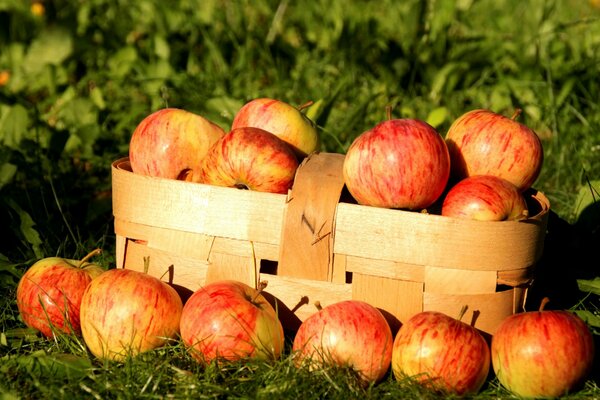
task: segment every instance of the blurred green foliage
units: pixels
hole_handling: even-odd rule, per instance
[[[124,1],[120,0],[44,1],[0,0],[0,224],[9,237],[0,244],[0,264],[9,266],[51,254],[81,256],[94,246],[109,248],[113,243],[110,188],[110,162],[127,154],[129,137],[137,123],[149,113],[166,105],[196,111],[227,129],[237,109],[252,97],[274,97],[299,105],[311,100],[316,103],[307,111],[320,126],[325,151],[344,152],[357,135],[384,119],[386,106],[391,106],[393,116],[425,119],[444,134],[452,120],[471,108],[488,108],[507,115],[522,107],[521,121],[534,128],[543,139],[546,161],[536,187],[549,195],[553,209],[568,221],[576,221],[575,201],[579,188],[600,177],[600,14],[595,1],[526,0],[409,0],[405,1],[325,0],[298,3],[287,0],[181,0],[170,2],[155,0]]]

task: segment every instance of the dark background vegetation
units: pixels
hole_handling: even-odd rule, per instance
[[[533,128],[544,142],[545,165],[535,187],[546,194],[552,205],[546,251],[540,263],[540,273],[531,292],[532,299],[551,294],[555,307],[576,308],[595,328],[599,327],[596,303],[598,274],[600,155],[600,1],[506,0],[311,1],[141,0],[133,2],[116,0],[46,1],[0,0],[0,226],[4,238],[0,243],[0,289],[10,300],[22,271],[36,259],[52,255],[80,257],[96,246],[104,249],[104,266],[113,265],[114,233],[112,229],[110,163],[127,154],[130,135],[141,118],[162,107],[178,107],[201,114],[227,129],[237,109],[254,97],[275,97],[296,105],[314,101],[307,113],[318,123],[325,151],[344,153],[354,137],[386,118],[386,107],[391,106],[394,117],[425,119],[443,135],[453,120],[467,110],[484,107],[509,116],[518,108],[523,110],[519,120]],[[4,333],[21,326],[12,301],[5,300],[0,328]]]

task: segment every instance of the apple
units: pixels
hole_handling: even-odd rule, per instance
[[[241,107],[235,115],[232,123],[231,130],[242,127],[254,127],[263,129],[274,134],[289,144],[293,149],[299,158],[303,158],[309,154],[319,149],[320,143],[317,128],[313,121],[302,112],[302,108],[297,108],[288,103],[280,100],[268,98],[257,98],[248,102]]]
[[[538,398],[560,397],[577,388],[585,380],[592,368],[595,350],[592,334],[585,322],[575,314],[566,310],[549,310],[543,309],[547,300],[543,300],[539,310],[519,313],[508,317],[501,323],[492,338],[491,353],[493,369],[500,383],[519,397]]]
[[[343,165],[343,174],[346,185],[350,193],[359,204],[379,207],[415,210],[427,208],[435,202],[445,189],[450,173],[450,160],[447,147],[443,139],[435,129],[424,121],[413,119],[388,119],[358,136],[348,148]]]
[[[266,360],[276,360],[281,356],[284,346],[284,335],[283,328],[274,308],[261,293],[266,284],[262,282],[258,289],[241,282],[233,280],[223,280],[210,283],[196,290],[187,301],[183,309],[180,322],[180,334],[183,342],[194,359],[201,363],[232,361],[248,358]]]
[[[413,378],[424,386],[447,394],[460,395],[470,395],[478,393],[488,376],[490,365],[490,353],[488,344],[482,334],[474,327],[459,320],[437,311],[424,311],[414,315],[401,326],[394,340],[392,359],[392,370],[394,375],[398,380],[407,377]]]
[[[455,120],[450,127],[446,135],[446,140],[450,154],[452,168],[451,175],[453,180],[457,181],[472,175],[494,175],[505,179],[512,183],[522,192],[531,187],[540,174],[543,162],[543,146],[535,131],[515,120],[521,111],[519,109],[512,119],[486,109],[477,109],[465,113]]]
[[[450,188],[442,203],[441,214],[445,216],[486,221],[518,220],[526,218],[528,214],[528,209],[525,199],[520,191],[513,184],[506,180],[492,175],[473,175],[462,180]]]
[[[100,253],[100,249],[96,249],[81,260],[75,260],[56,257],[49,257],[38,260],[24,273],[19,282],[16,295],[18,310],[23,321],[27,326],[39,330],[45,337],[51,337],[58,332],[69,334],[80,334],[80,305],[84,291],[90,282],[105,271],[101,266],[87,262],[90,258]]]
[[[83,339],[93,355],[100,359],[122,361],[137,354],[163,346],[171,339],[175,338],[179,330],[179,323],[183,305],[180,297],[173,287],[157,278],[140,271],[125,269],[111,269],[96,278],[88,285],[81,302],[81,326]]]
[[[364,383],[375,383],[381,381],[389,369],[392,355],[393,337],[390,326],[380,311],[373,306],[363,301],[355,300],[347,300],[331,304],[311,315],[302,322],[294,338],[293,344],[294,362],[299,366],[308,363],[310,369],[322,365],[332,365],[351,368],[357,372]]]
[[[225,132],[221,127],[201,116],[183,109],[175,108],[166,108],[154,112],[143,119],[136,127],[130,140],[129,151],[129,158],[132,170],[135,173],[149,176],[173,179],[190,180],[197,169],[201,159],[205,156],[209,149]]]
[[[196,181],[201,183],[229,187],[235,187],[264,192],[286,194],[292,185],[299,163],[291,147],[285,142],[272,133],[259,128],[244,127],[234,129],[219,139],[209,150],[206,156],[201,162]]]

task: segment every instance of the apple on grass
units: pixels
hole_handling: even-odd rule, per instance
[[[194,177],[197,182],[219,186],[234,187],[264,192],[286,194],[292,185],[299,162],[291,147],[285,142],[273,134],[260,128],[244,127],[234,129],[218,140],[209,150],[206,156],[201,162],[198,175]]]
[[[90,282],[105,271],[101,266],[87,262],[90,258],[100,253],[101,249],[95,249],[81,260],[76,260],[53,257],[44,258],[36,262],[24,273],[19,282],[16,295],[18,310],[23,321],[27,326],[39,330],[45,337],[52,337],[55,333],[80,334],[80,306],[84,291]]]
[[[349,367],[356,371],[364,383],[376,383],[382,380],[389,369],[392,355],[393,337],[390,326],[380,311],[376,308],[365,302],[357,300],[347,300],[331,304],[319,310],[302,322],[294,338],[293,349],[296,365],[307,363],[310,368],[326,365]]]
[[[179,108],[166,108],[154,112],[143,119],[136,127],[130,140],[129,151],[129,158],[132,170],[135,173],[149,176],[185,180],[192,180],[201,160],[216,141],[225,134],[224,130],[214,123],[199,115]]]
[[[515,120],[521,111],[519,109],[511,119],[486,109],[477,109],[465,113],[455,120],[448,130],[445,139],[450,153],[452,169],[451,176],[454,181],[458,181],[468,176],[475,175],[494,175],[505,179],[513,184],[522,192],[531,187],[538,177],[543,163],[543,146],[535,131]]]
[[[346,186],[350,193],[359,204],[379,207],[418,210],[429,207],[438,199],[445,189],[450,173],[450,159],[445,141],[434,128],[423,121],[411,119],[388,119],[358,136],[347,150],[343,166],[343,174]]]
[[[473,175],[462,180],[450,188],[443,201],[441,212],[442,216],[488,221],[518,220],[528,217],[528,208],[524,197],[514,185],[505,179],[490,175]]]
[[[396,379],[412,378],[426,387],[445,394],[460,395],[470,395],[478,393],[488,377],[490,365],[490,353],[488,344],[482,334],[474,327],[457,319],[436,311],[424,311],[414,315],[401,326],[394,340],[392,359],[392,370]]]
[[[539,398],[560,397],[578,388],[590,373],[594,361],[595,351],[592,333],[584,321],[574,313],[566,310],[548,310],[543,308],[549,299],[545,298],[538,311],[524,312],[510,316],[502,322],[492,338],[491,353],[493,369],[500,383],[510,391],[518,396],[528,398]]]
[[[183,305],[180,297],[173,287],[157,278],[146,273],[127,269],[110,269],[92,281],[84,293],[81,304],[81,327],[84,340],[91,353],[101,359],[121,361],[139,354],[165,345],[170,339],[174,339],[179,331],[179,322]]]
[[[242,127],[251,127],[260,128],[272,133],[289,144],[300,159],[319,149],[320,142],[316,125],[302,111],[302,107],[298,108],[280,100],[268,98],[256,98],[243,105],[234,117],[231,128],[231,130]]]
[[[195,291],[185,304],[180,321],[180,334],[183,342],[192,356],[201,363],[232,361],[248,358],[273,361],[280,358],[284,347],[284,330],[275,310],[261,293],[267,283],[261,283],[257,289],[244,283],[233,280],[223,280],[210,283]]]

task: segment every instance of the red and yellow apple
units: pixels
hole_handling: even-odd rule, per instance
[[[434,128],[423,121],[411,119],[391,119],[380,123],[357,137],[347,151],[343,166],[343,174],[346,185],[350,193],[359,204],[379,207],[418,210],[429,207],[438,199],[445,189],[450,173],[450,158],[444,140]]]
[[[143,272],[126,269],[110,269],[92,281],[85,291],[81,303],[81,327],[84,340],[91,353],[101,359],[121,361],[139,354],[165,345],[170,339],[174,339],[179,331],[179,323],[183,305],[180,297],[173,287],[157,278]]]
[[[263,129],[274,134],[289,144],[300,159],[311,153],[318,150],[320,144],[317,127],[302,111],[301,108],[297,108],[288,103],[280,100],[268,98],[256,98],[243,105],[234,117],[231,128],[231,130],[242,127],[254,127]]]
[[[450,188],[443,201],[441,212],[442,216],[488,221],[518,220],[528,217],[528,209],[525,199],[520,191],[513,184],[506,180],[492,175],[473,175],[462,180]]]
[[[24,273],[19,282],[16,294],[17,304],[21,318],[27,326],[39,330],[45,337],[50,337],[59,332],[70,334],[80,334],[80,306],[84,292],[90,282],[105,271],[100,265],[87,262],[90,257],[99,254],[100,250],[96,249],[81,260],[66,259],[58,257],[50,257],[41,259],[36,262]]]
[[[191,180],[200,163],[210,148],[225,132],[221,127],[201,116],[183,109],[173,108],[166,108],[154,112],[143,119],[136,127],[130,140],[129,153],[130,164],[133,172],[144,175],[165,178],[185,180]]]
[[[447,132],[445,139],[450,153],[452,169],[451,175],[454,181],[458,181],[468,176],[475,175],[494,175],[505,179],[512,183],[522,192],[531,187],[538,177],[543,163],[543,146],[537,134],[531,129],[515,120],[518,113],[511,119],[489,110],[477,109],[465,113],[455,120]]]
[[[478,393],[487,378],[490,366],[490,353],[488,344],[480,332],[472,326],[440,312],[432,311],[424,311],[414,315],[401,326],[394,340],[392,359],[392,370],[396,379],[412,378],[423,385],[434,390],[447,394],[458,395],[470,395]]]
[[[258,191],[285,194],[291,188],[299,163],[291,147],[277,136],[260,128],[242,127],[233,130],[222,137],[212,146],[200,164],[199,170],[194,180],[201,183],[229,187],[235,187]]]
[[[574,313],[566,310],[545,310],[543,302],[540,310],[524,312],[510,316],[501,323],[492,338],[491,353],[493,369],[500,383],[519,397],[528,398],[553,398],[562,396],[577,389],[591,372],[595,353],[593,336],[585,322]]]
[[[183,309],[180,322],[180,337],[190,353],[197,361],[204,363],[230,361],[248,358],[267,360],[276,360],[281,356],[284,346],[284,335],[283,328],[274,308],[261,293],[262,287],[256,289],[242,282],[231,280],[224,280],[210,283],[196,290],[187,301]]]
[[[393,338],[390,326],[380,311],[376,308],[365,302],[357,300],[347,300],[331,304],[321,309],[302,322],[294,338],[293,349],[296,365],[302,365],[306,362],[311,369],[323,365],[332,365],[352,368],[358,373],[362,381],[366,383],[375,383],[381,381],[389,369],[392,355]]]

